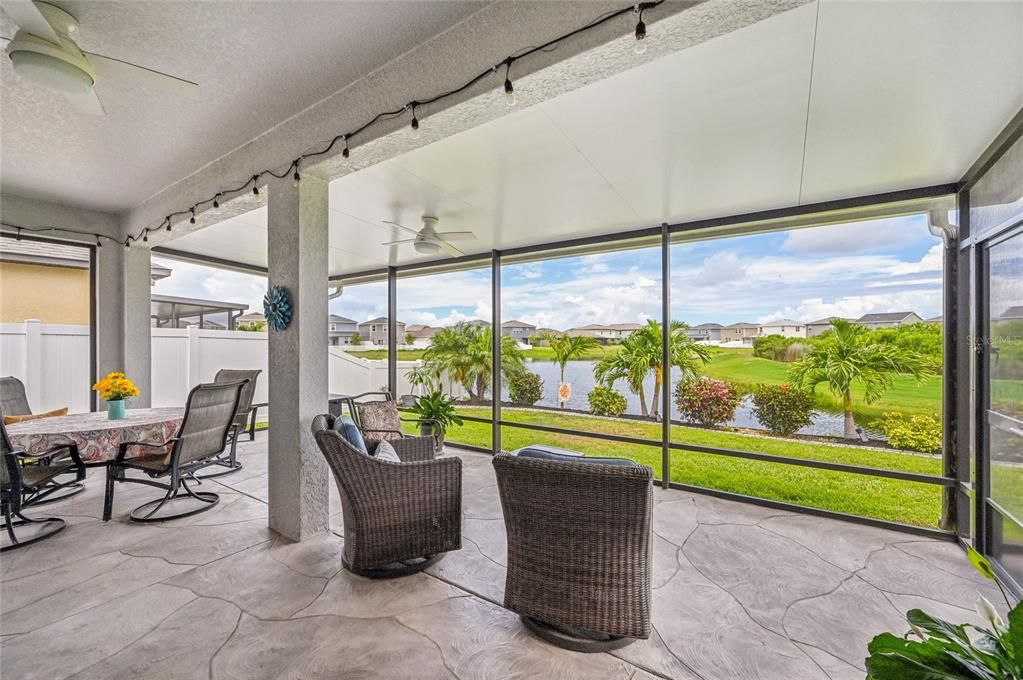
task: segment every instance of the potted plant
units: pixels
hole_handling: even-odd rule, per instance
[[[447,428],[453,425],[462,426],[464,421],[456,414],[452,401],[439,389],[418,397],[408,411],[418,416],[421,436],[434,436],[438,450],[443,446],[444,436]]]
[[[122,419],[126,417],[125,401],[129,398],[138,396],[139,392],[138,388],[122,372],[112,372],[94,385],[93,389],[98,392],[100,398],[107,402],[108,408],[108,419],[113,420]]]
[[[984,628],[967,624],[957,625],[929,615],[919,609],[908,611],[907,618],[911,631],[904,637],[883,633],[875,637],[868,646],[869,655],[866,660],[867,680],[971,680],[1017,680],[1023,677],[1023,606],[1018,602],[1013,608],[1003,588],[1002,593],[1010,609],[1006,623],[987,599],[980,595],[977,601],[977,611],[990,627]],[[968,548],[969,560],[979,572],[999,585],[990,562],[972,548]]]

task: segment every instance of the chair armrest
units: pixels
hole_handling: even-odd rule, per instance
[[[382,429],[368,429],[360,428],[361,432],[365,435],[368,433],[379,433],[396,434],[403,438],[409,436],[409,435],[398,430]]]
[[[391,443],[402,462],[430,461],[434,459],[436,449],[434,436],[417,437],[411,436],[407,436],[397,440],[392,440]]]
[[[86,475],[85,465],[81,458],[77,444],[73,442],[56,445],[38,454],[35,458],[45,458],[50,464],[56,459],[61,459],[65,457],[70,457],[77,472],[76,481],[82,481]],[[67,454],[59,456],[54,454],[67,449]]]
[[[145,441],[123,442],[119,445],[118,452],[114,462],[122,462],[126,456],[127,450],[132,447],[163,448],[178,441],[180,438],[174,437],[162,442],[149,442]]]
[[[370,517],[383,518],[392,512],[404,517],[415,517],[431,513],[453,513],[461,518],[461,494],[462,462],[460,458],[453,456],[434,460],[394,463],[364,457],[359,461],[361,498],[357,502],[362,511],[372,507]]]

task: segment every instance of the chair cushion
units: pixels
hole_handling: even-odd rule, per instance
[[[63,408],[50,411],[44,413],[24,415],[6,416],[3,417],[4,423],[8,425],[28,421],[57,416],[64,416],[68,414],[69,408],[64,406]]]
[[[373,439],[386,440],[401,439],[401,423],[396,401],[376,401],[357,404],[361,426],[368,436]]]
[[[368,450],[362,434],[358,426],[350,416],[339,416],[335,421],[334,426],[334,430],[340,434],[352,447],[364,454],[368,454]]]
[[[389,462],[396,463],[402,462],[396,451],[389,441],[385,440],[381,440],[378,444],[373,454],[375,458]]]
[[[552,447],[526,447],[518,450],[514,455],[520,457],[571,463],[582,463],[624,467],[639,467],[637,463],[629,459],[601,457],[587,457],[577,454],[571,455],[564,453],[560,453]]]

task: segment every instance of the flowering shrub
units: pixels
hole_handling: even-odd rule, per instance
[[[740,395],[734,385],[724,381],[704,378],[699,380],[690,381],[680,380],[675,386],[675,403],[684,419],[708,425],[713,425],[734,419]]]
[[[588,396],[588,400],[591,412],[596,415],[616,417],[620,416],[625,412],[627,405],[625,397],[621,394],[612,388],[599,386],[592,389]]]
[[[759,385],[754,389],[752,395],[754,415],[761,424],[774,434],[789,435],[811,424],[813,420],[812,412],[813,402],[811,395],[804,391],[786,384],[781,386]]]
[[[916,415],[907,418],[897,413],[885,413],[881,421],[880,428],[887,438],[890,445],[896,448],[929,453],[940,451],[942,444],[942,425],[938,416]]]
[[[544,384],[542,378],[538,375],[530,371],[522,371],[512,376],[509,382],[509,397],[512,402],[516,404],[530,406],[534,404],[542,398]]]
[[[125,374],[120,372],[112,372],[96,383],[93,387],[99,394],[100,398],[106,401],[116,401],[138,396],[139,391],[132,381],[126,378]]]

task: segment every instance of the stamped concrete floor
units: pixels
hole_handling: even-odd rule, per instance
[[[583,655],[554,648],[534,639],[501,604],[506,560],[505,535],[490,457],[449,448],[464,460],[464,546],[419,575],[388,581],[368,581],[341,569],[340,507],[334,491],[330,533],[295,545],[275,537],[266,527],[266,441],[242,444],[243,470],[208,485],[221,494],[221,504],[210,512],[160,525],[129,524],[125,512],[155,494],[151,487],[119,486],[113,522],[101,523],[102,475],[94,470],[83,494],[45,510],[68,519],[68,527],[60,536],[0,557],[0,676],[12,679],[214,678],[219,679],[304,678],[534,678],[847,680],[864,678],[863,660],[868,639],[881,630],[905,631],[902,612],[915,606],[962,621],[977,621],[972,606],[979,590],[995,602],[998,594],[972,571],[954,544],[671,490],[655,489],[653,636],[610,654]]]

